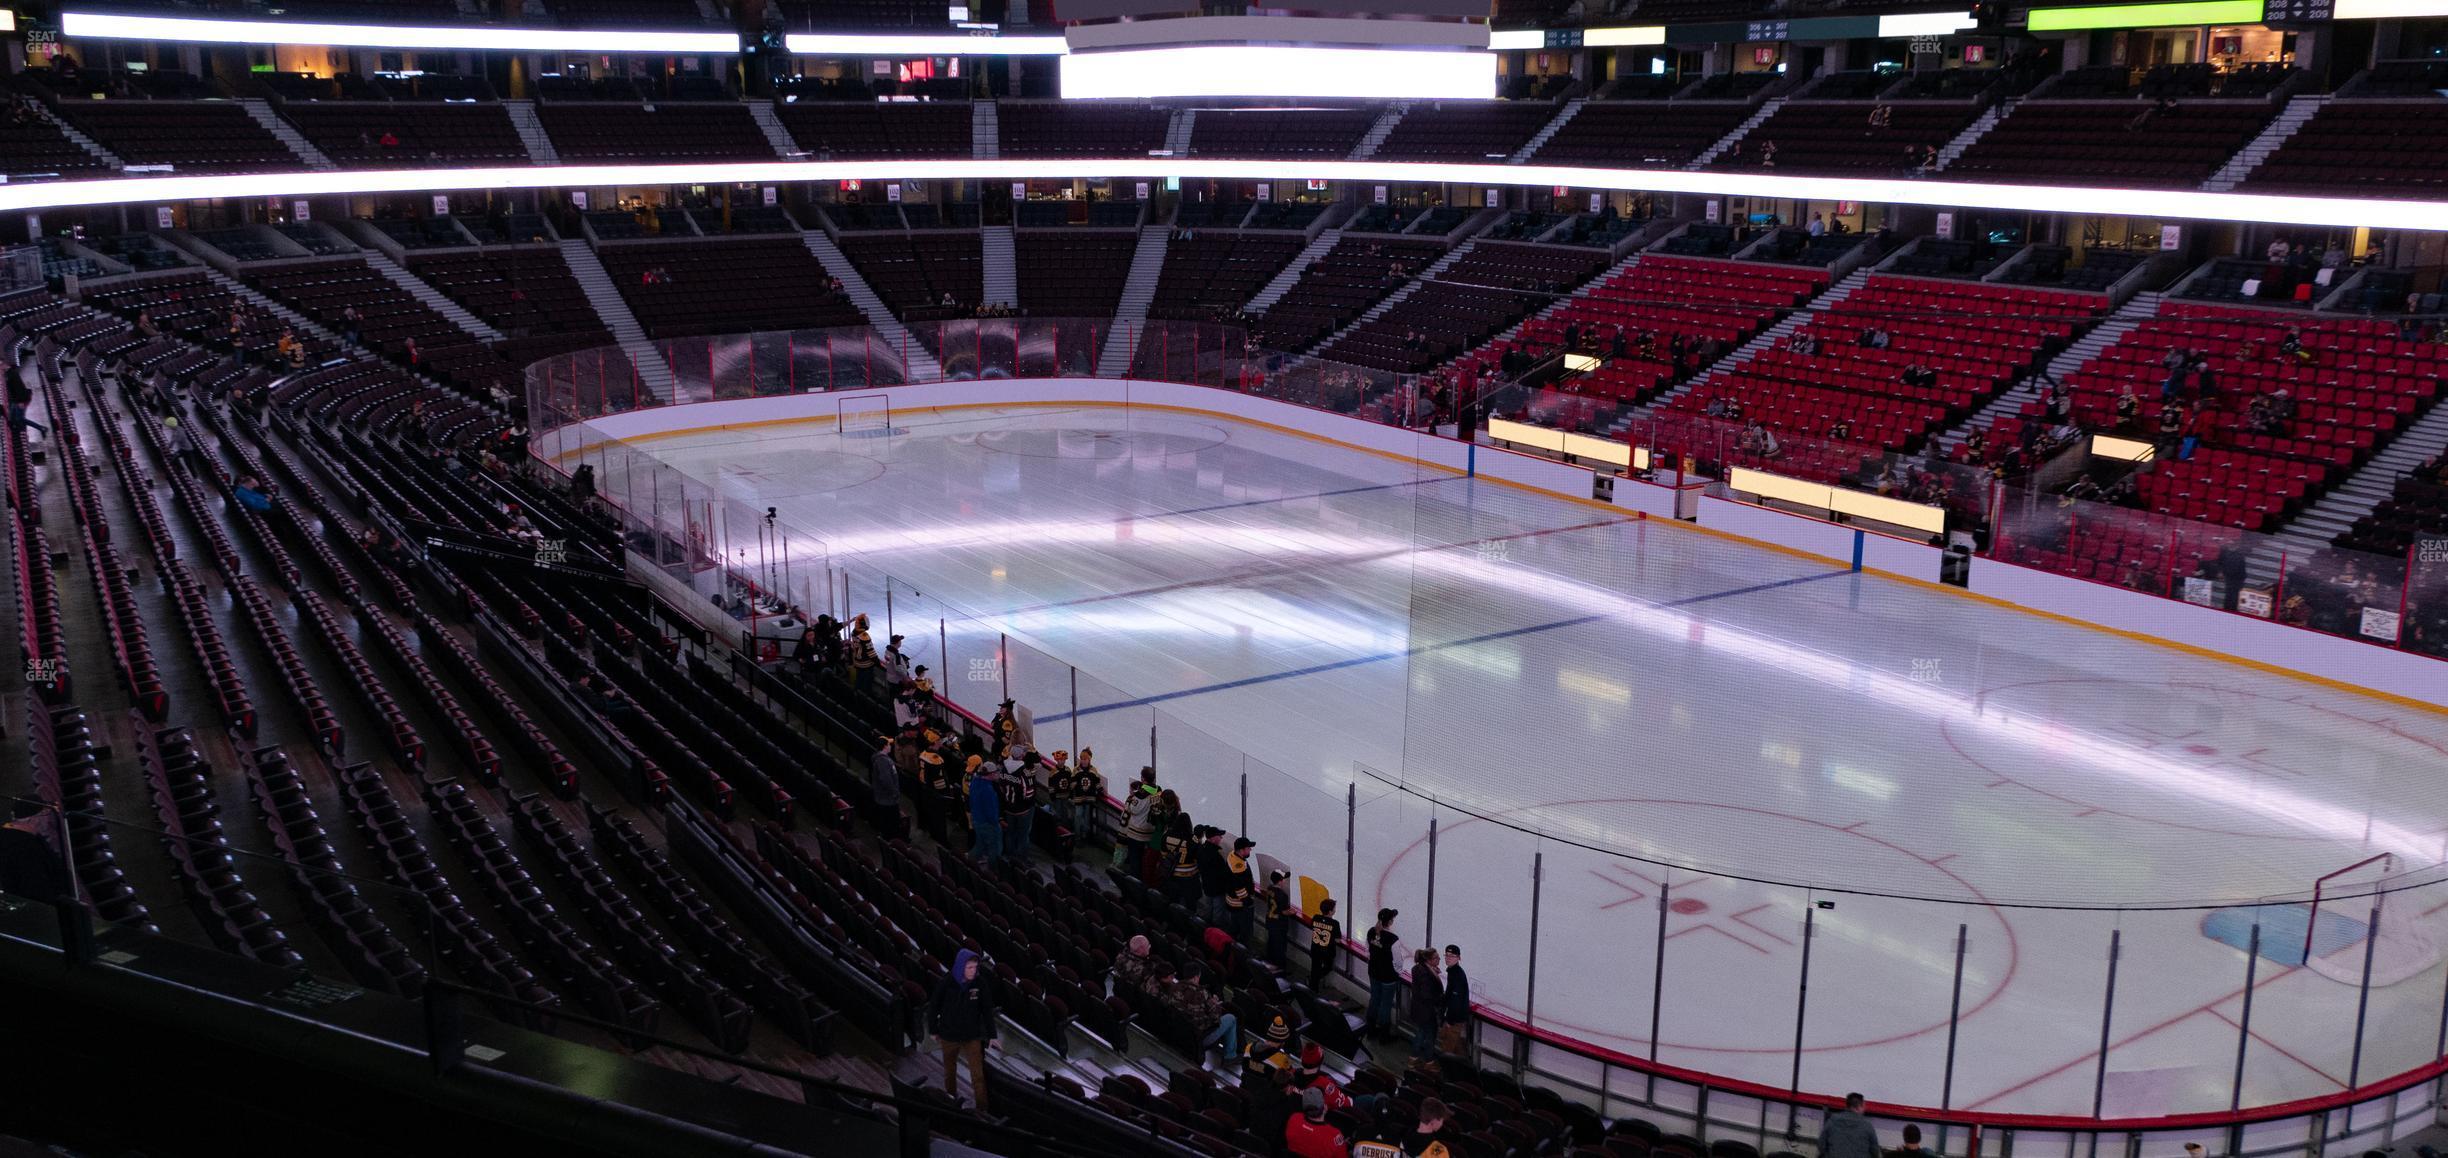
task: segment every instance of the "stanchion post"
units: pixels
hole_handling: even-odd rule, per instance
[[[2248,1046],[2251,1038],[2251,1023],[2254,993],[2262,932],[2262,927],[2257,913],[2250,931],[2241,1009],[2238,1025],[2238,1039],[2231,1091],[2231,1113],[2240,1109]]]
[[[2100,1117],[2104,1104],[2104,1087],[2110,1050],[2115,989],[2121,948],[2121,928],[2113,930],[2108,950],[2105,988],[2092,1112],[2094,1118]],[[2097,1144],[2097,1136],[2094,1132],[2092,1144],[2095,1151]]]

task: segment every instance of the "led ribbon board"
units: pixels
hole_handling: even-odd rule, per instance
[[[2033,8],[2028,15],[2028,29],[2033,32],[2064,32],[2103,29],[2148,28],[2259,23],[2264,17],[2263,0],[2192,0],[2188,2],[2049,8]]]
[[[1263,97],[1276,95],[1318,98],[1389,99],[1491,99],[1496,96],[1497,58],[1489,52],[1250,45],[1189,46],[1072,54],[1063,59],[1061,75],[1063,98]]]
[[[2128,216],[2177,221],[2224,221],[2448,231],[2448,202],[2364,198],[1787,175],[1710,171],[1376,161],[1291,161],[1149,156],[1108,158],[890,160],[531,166],[414,170],[337,170],[0,184],[0,212],[92,205],[165,203],[190,200],[528,188],[599,188],[617,186],[873,181],[1173,178],[1272,181],[1291,179],[1635,191]]]

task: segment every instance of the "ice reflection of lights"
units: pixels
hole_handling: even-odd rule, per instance
[[[1289,570],[1338,565],[1405,569],[1413,581],[1428,577],[1502,591],[1584,616],[1592,614],[1679,646],[1695,646],[1772,671],[1833,687],[1882,707],[1939,722],[2023,749],[2038,761],[2089,766],[2110,781],[2136,782],[2208,805],[2258,816],[2290,830],[2393,851],[2427,865],[2437,858],[2438,843],[2417,830],[2285,787],[2241,778],[2218,767],[2180,760],[2114,738],[2067,728],[2063,722],[1988,705],[1979,709],[1931,684],[1870,668],[1815,649],[1570,578],[1479,556],[1475,541],[1440,545],[1294,527],[1234,527],[1159,520],[1137,521],[1131,545],[1243,552]],[[892,555],[988,545],[1113,546],[1111,522],[1014,520],[938,525],[826,538],[835,558],[858,558],[887,572]],[[1448,797],[1459,802],[1474,786],[1455,782]],[[1492,796],[1480,803],[1503,807],[1507,802]],[[1541,813],[1541,822],[1574,823]],[[1182,626],[1169,618],[1149,626]]]

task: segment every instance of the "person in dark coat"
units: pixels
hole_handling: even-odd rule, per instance
[[[1408,1016],[1413,1028],[1412,1049],[1415,1056],[1427,1057],[1435,1045],[1438,1028],[1442,1021],[1444,1006],[1444,985],[1435,953],[1430,949],[1421,949],[1414,952],[1410,978],[1411,987]]]
[[[1865,1098],[1859,1093],[1848,1093],[1843,1110],[1829,1115],[1824,1119],[1818,1143],[1820,1158],[1879,1158],[1880,1146],[1873,1127],[1862,1113]]]
[[[871,757],[870,778],[871,814],[879,833],[887,838],[900,836],[902,832],[901,789],[901,770],[897,755],[897,740],[892,734],[879,734],[879,748]]]
[[[965,1057],[969,1069],[975,1107],[981,1115],[988,1113],[988,1086],[983,1067],[983,1052],[988,1047],[998,1048],[993,985],[983,974],[981,957],[968,949],[958,952],[949,974],[937,988],[930,1003],[933,1032],[942,1045],[945,1093],[957,1099],[957,1066]]]
[[[1397,909],[1388,908],[1379,910],[1377,922],[1366,934],[1370,991],[1367,1026],[1371,1032],[1391,1035],[1396,1031],[1395,1003],[1402,986],[1402,977],[1393,952],[1399,939],[1390,926],[1398,914]]]
[[[1232,889],[1232,874],[1226,862],[1221,841],[1222,829],[1203,828],[1195,851],[1201,895],[1200,917],[1211,927],[1224,927],[1227,923],[1225,899]]]
[[[990,762],[976,762],[972,770],[967,796],[973,833],[972,856],[990,868],[1002,855],[1001,805],[997,775],[1000,767]]]
[[[1470,983],[1461,961],[1462,954],[1457,945],[1449,944],[1444,949],[1445,977],[1445,999],[1440,1035],[1440,1049],[1447,1053],[1459,1053],[1461,1041],[1466,1034],[1471,1015]]]

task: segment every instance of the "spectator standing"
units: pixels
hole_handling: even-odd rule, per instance
[[[1175,903],[1194,910],[1198,906],[1200,894],[1199,863],[1193,827],[1187,815],[1175,814],[1170,824],[1170,830],[1161,844],[1158,860],[1164,874],[1166,896]]]
[[[1439,1034],[1439,1052],[1451,1055],[1461,1055],[1471,1015],[1470,987],[1467,975],[1462,964],[1462,955],[1457,945],[1449,944],[1444,949],[1445,978],[1445,999]]]
[[[1199,916],[1211,927],[1227,927],[1226,896],[1232,889],[1231,877],[1222,845],[1222,829],[1203,826],[1197,830],[1196,869],[1200,892]]]
[[[1145,850],[1154,833],[1150,817],[1158,795],[1151,780],[1153,769],[1143,769],[1141,780],[1134,782],[1124,802],[1122,824],[1113,854],[1113,865],[1144,877],[1142,865]],[[1088,751],[1082,750],[1082,762],[1088,759]]]
[[[1846,1094],[1843,1110],[1828,1115],[1823,1123],[1818,1142],[1819,1158],[1879,1158],[1880,1150],[1874,1129],[1861,1111],[1864,1104],[1863,1094],[1856,1092]]]
[[[893,839],[902,835],[901,791],[900,768],[896,758],[897,739],[891,734],[879,734],[879,749],[871,757],[870,771],[871,815],[880,835]]]
[[[1444,1011],[1444,984],[1434,949],[1421,949],[1414,952],[1410,977],[1411,988],[1408,1015],[1413,1027],[1412,1050],[1415,1057],[1426,1057],[1435,1046]]]
[[[1310,964],[1309,985],[1312,991],[1322,993],[1325,982],[1333,971],[1337,957],[1341,950],[1341,933],[1339,921],[1335,915],[1338,905],[1336,900],[1330,897],[1320,900],[1317,913],[1311,917],[1310,940]]]
[[[1094,769],[1092,749],[1082,748],[1071,773],[1067,797],[1071,805],[1073,830],[1080,840],[1099,838],[1100,820],[1105,802],[1105,787],[1102,776]],[[1056,754],[1058,762],[1064,754],[1059,751]]]
[[[1033,750],[1024,754],[1016,769],[1008,769],[997,778],[1003,828],[1004,858],[1015,863],[1025,863],[1030,855],[1038,796],[1036,777],[1039,757]]]
[[[997,780],[998,766],[971,757],[972,765],[968,793],[968,806],[973,833],[972,856],[989,867],[1002,856],[1001,802]]]
[[[975,952],[964,949],[957,954],[951,971],[936,990],[931,1005],[933,1031],[942,1045],[945,1093],[957,1100],[957,1069],[964,1058],[969,1069],[975,1107],[980,1115],[988,1114],[988,1087],[983,1068],[983,1049],[997,1045],[993,990],[981,976],[981,960]]]
[[[1246,837],[1236,838],[1232,852],[1223,859],[1227,874],[1227,887],[1223,899],[1226,927],[1236,941],[1246,945],[1251,937],[1256,902],[1248,856],[1255,842]]]
[[[918,757],[920,790],[917,799],[920,819],[939,842],[948,842],[947,820],[953,813],[953,788],[940,753],[930,750],[921,752]]]
[[[1367,1029],[1389,1037],[1395,1033],[1395,1005],[1403,983],[1395,955],[1399,939],[1392,929],[1392,924],[1399,914],[1393,907],[1379,910],[1376,924],[1366,933],[1369,964],[1370,1002],[1366,1020]]]
[[[1265,961],[1280,971],[1287,967],[1292,906],[1287,883],[1290,875],[1282,869],[1269,872],[1268,883],[1261,897],[1266,935]]]

